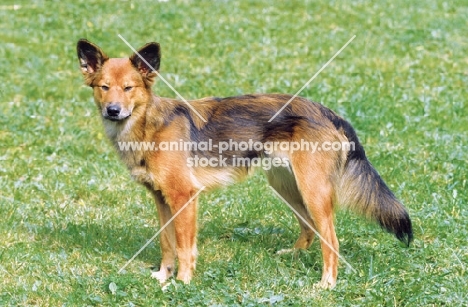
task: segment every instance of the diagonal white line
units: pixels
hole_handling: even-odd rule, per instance
[[[329,65],[348,45],[352,42],[356,36],[357,35],[353,35],[353,36],[341,49],[337,51],[333,57],[321,67],[319,71],[310,78],[296,94],[294,94],[292,98],[273,116],[272,116],[268,122],[270,122],[275,118],[288,106],[290,102],[296,98],[303,90],[305,88]]]
[[[151,66],[138,52],[122,35],[118,34],[119,38],[136,54],[139,56],[141,60],[143,60],[146,65],[151,68],[152,72],[156,73],[159,78],[178,96],[181,100],[187,104],[196,115],[206,123],[207,122],[205,118],[184,98],[180,94],[166,79],[162,77],[163,76]]]
[[[319,237],[321,241],[325,243],[344,263],[355,273],[357,273],[357,272],[339,253],[339,252],[334,249],[329,242],[324,239],[318,232],[318,231],[313,228],[307,221],[304,217],[299,214],[285,199],[271,186],[269,186],[274,193],[295,213],[315,234]]]
[[[137,256],[155,239],[172,221],[190,204],[205,188],[205,186],[201,186],[203,187],[194,195],[188,200],[186,204],[179,209],[173,216],[173,217],[166,222],[153,237],[148,240],[135,254],[130,260],[128,260],[126,264],[122,267],[120,269],[118,272],[120,274]]]

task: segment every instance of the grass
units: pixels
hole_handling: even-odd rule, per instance
[[[459,306],[467,303],[468,225],[467,186],[467,85],[468,43],[466,35],[468,7],[461,1],[363,1],[281,2],[259,1],[233,2],[146,1],[138,2],[116,1],[22,1],[5,0],[0,6],[0,107],[0,306],[269,306]],[[298,225],[287,207],[271,194],[261,173],[240,184],[202,196],[199,215],[199,259],[196,276],[189,286],[174,281],[164,293],[150,275],[150,269],[160,261],[159,243],[152,243],[121,275],[116,272],[155,232],[158,226],[155,208],[144,189],[129,180],[129,175],[105,138],[89,89],[83,86],[75,53],[75,42],[83,36],[97,43],[112,56],[130,55],[129,49],[116,35],[120,34],[136,47],[153,40],[161,43],[163,56],[161,73],[187,99],[258,92],[294,93],[354,34],[356,38],[300,95],[323,103],[353,123],[371,161],[409,210],[414,224],[415,242],[407,249],[377,226],[347,212],[337,212],[336,223],[342,256],[358,271],[352,273],[341,261],[337,287],[331,291],[313,288],[321,273],[321,255],[318,242],[297,255],[275,255],[276,250],[292,246],[298,234]],[[159,81],[154,90],[161,96],[176,97],[171,90]]]

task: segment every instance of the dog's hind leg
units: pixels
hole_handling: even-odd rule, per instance
[[[337,277],[338,257],[339,243],[334,229],[333,198],[334,191],[330,175],[333,171],[334,167],[334,160],[329,157],[326,153],[322,155],[316,153],[314,154],[304,154],[296,156],[292,161],[293,165],[301,166],[293,169],[297,180],[297,184],[309,212],[310,212],[317,230],[320,235],[320,240],[323,258],[323,270],[320,285],[325,288],[332,288],[335,286]]]
[[[174,222],[170,222],[160,234],[160,243],[162,255],[162,259],[159,271],[152,273],[152,277],[158,279],[159,283],[163,283],[174,274],[175,269],[176,251],[176,246],[175,231]],[[164,227],[168,221],[172,218],[172,214],[170,208],[164,199],[160,191],[156,191],[152,190],[153,197],[154,197],[157,208],[160,223],[160,227]]]
[[[276,253],[281,254],[291,252],[297,249],[307,249],[312,244],[315,233],[314,231],[315,227],[314,222],[309,212],[305,206],[301,195],[297,187],[293,173],[288,168],[280,167],[272,169],[266,173],[269,184],[292,206],[295,211],[294,214],[298,220],[300,227],[300,235],[292,249],[282,249]]]

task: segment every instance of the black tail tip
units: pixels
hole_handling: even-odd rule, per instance
[[[407,212],[402,212],[399,218],[395,218],[384,220],[379,221],[382,228],[389,232],[394,234],[398,240],[404,243],[408,248],[413,238],[412,223]]]
[[[397,239],[404,243],[408,248],[410,244],[413,240],[413,234],[411,230],[410,232],[405,233],[405,232],[397,233],[394,235],[398,238]]]
[[[397,226],[392,229],[392,231],[395,235],[397,239],[406,244],[407,248],[413,240],[413,237],[412,224],[410,219],[408,215],[403,218],[398,220],[393,226]]]

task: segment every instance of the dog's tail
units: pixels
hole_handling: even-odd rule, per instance
[[[364,150],[358,139],[354,130],[349,123],[342,119],[339,126],[343,129],[345,135],[352,146],[346,157],[346,161],[340,175],[337,178],[335,189],[336,202],[340,205],[350,209],[367,217],[378,222],[387,231],[394,234],[401,241],[409,245],[413,238],[412,227],[408,212],[405,208],[397,199],[368,160]]]

